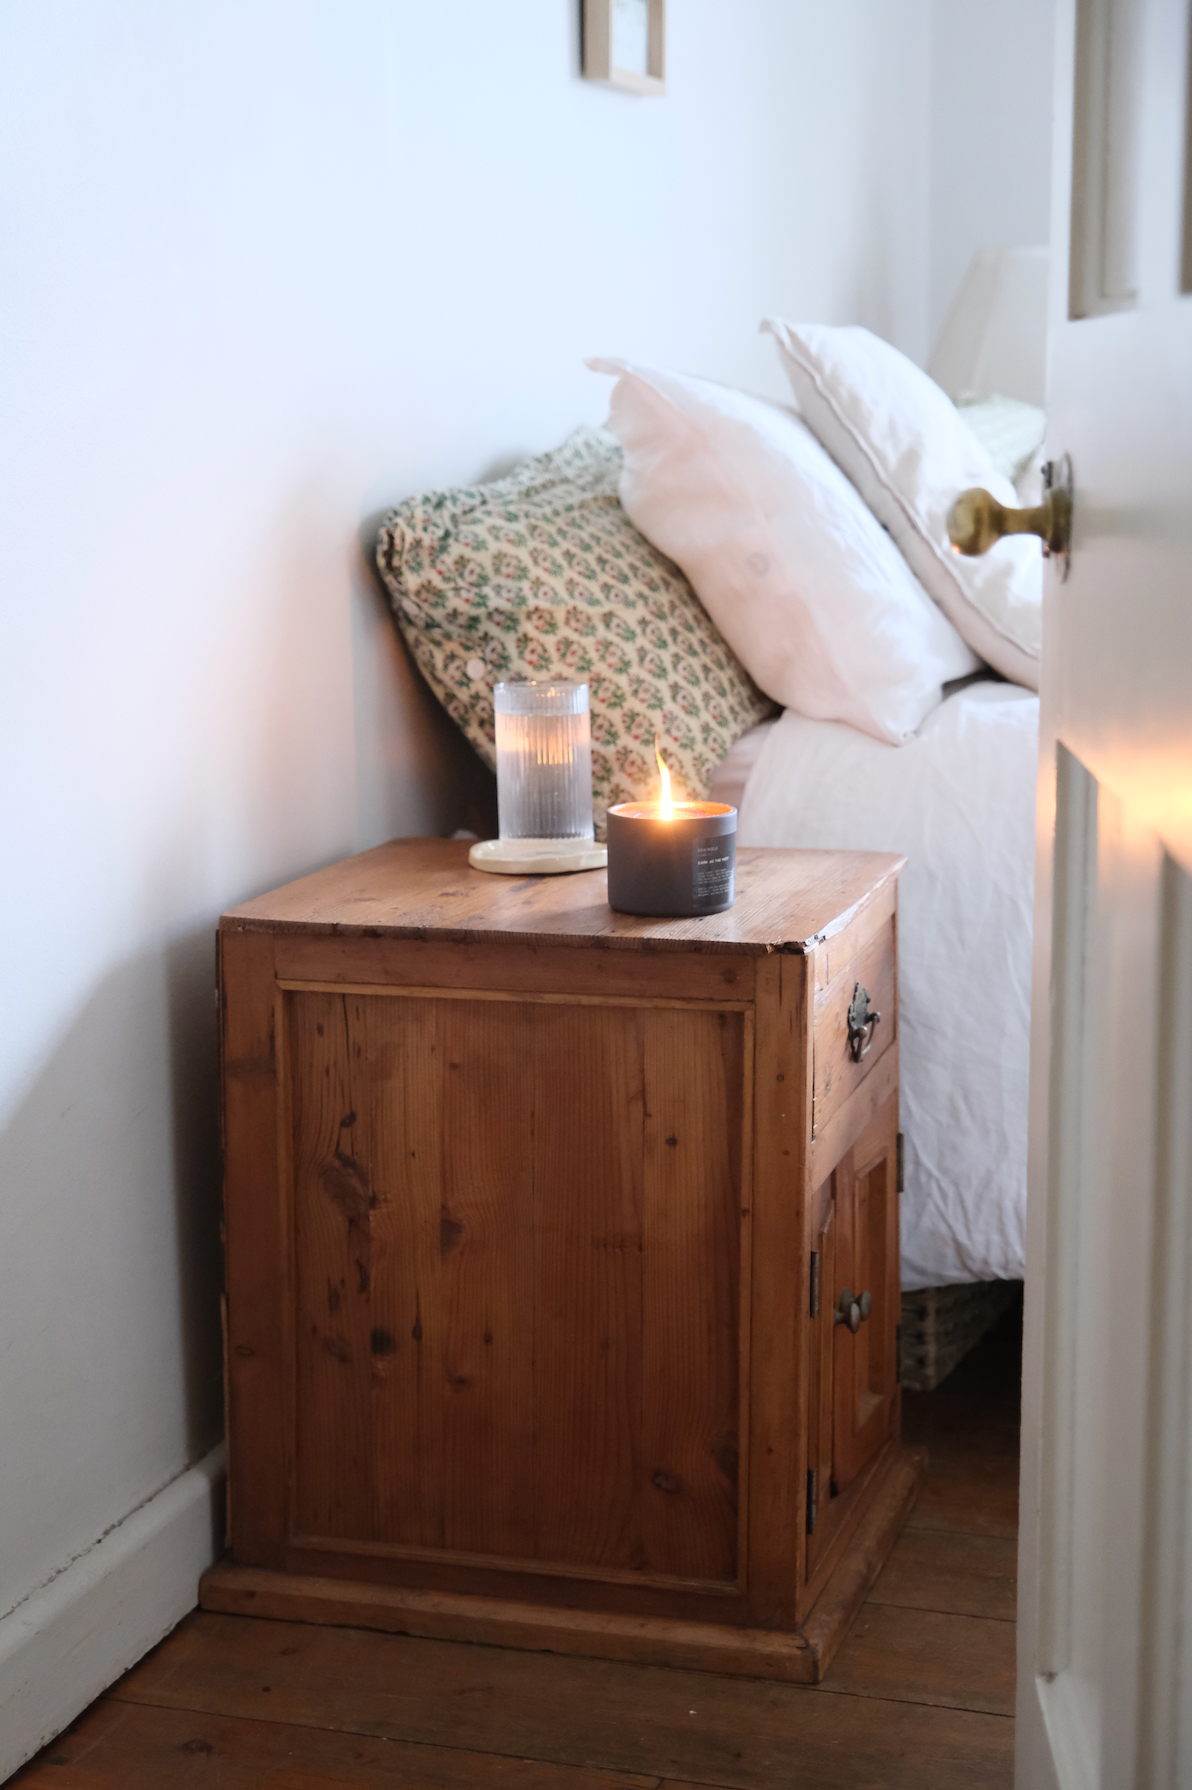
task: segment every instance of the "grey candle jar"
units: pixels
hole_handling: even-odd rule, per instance
[[[657,804],[633,803],[611,807],[607,814],[608,900],[614,911],[646,917],[682,917],[715,914],[729,909],[735,900],[735,840],[738,810],[728,805],[702,802],[674,804],[672,819],[662,819]]]

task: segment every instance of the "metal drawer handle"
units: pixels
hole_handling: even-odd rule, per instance
[[[857,981],[847,1015],[848,1038],[850,1055],[853,1062],[860,1062],[869,1049],[873,1039],[874,1030],[881,1018],[880,1012],[870,1008],[868,991]]]
[[[856,1334],[860,1327],[870,1316],[872,1308],[872,1299],[869,1291],[862,1292],[859,1297],[855,1297],[850,1288],[845,1288],[841,1295],[838,1308],[833,1312],[833,1325],[846,1324],[852,1333]]]

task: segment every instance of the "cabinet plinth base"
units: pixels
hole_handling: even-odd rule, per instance
[[[799,1683],[818,1683],[878,1574],[916,1498],[924,1456],[904,1449],[892,1457],[846,1550],[800,1630],[788,1632],[570,1610],[534,1604],[376,1585],[355,1580],[299,1575],[236,1565],[227,1557],[208,1570],[200,1584],[200,1605],[205,1611],[371,1629],[425,1638],[497,1645]]]

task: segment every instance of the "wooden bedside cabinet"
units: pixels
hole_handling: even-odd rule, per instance
[[[899,1451],[896,895],[900,859],[883,854],[741,850],[736,905],[723,915],[674,922],[628,918],[607,908],[605,872],[513,880],[471,871],[465,843],[399,840],[232,910],[220,924],[231,1554],[203,1579],[204,1607],[816,1681],[883,1561],[915,1494],[915,1465]]]

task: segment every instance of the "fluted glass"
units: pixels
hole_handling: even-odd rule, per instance
[[[551,682],[501,683],[494,690],[499,826],[501,838],[593,839],[589,685]]]

